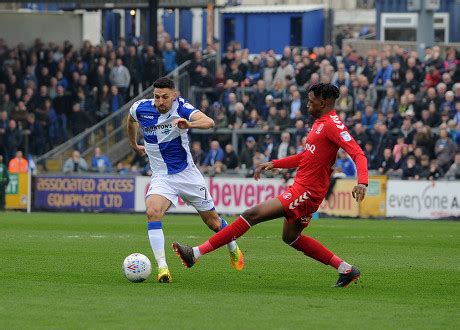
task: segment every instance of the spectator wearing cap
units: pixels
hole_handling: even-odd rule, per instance
[[[240,162],[243,169],[251,169],[253,165],[253,158],[255,154],[256,150],[257,151],[255,138],[252,136],[250,136],[246,138],[246,141],[245,146],[243,149],[240,156]]]
[[[440,126],[447,126],[450,119],[451,114],[450,113],[449,109],[446,109],[442,111],[441,115]]]
[[[267,162],[275,158],[275,154],[274,153],[276,149],[276,148],[273,136],[270,134],[266,134],[265,137],[264,142],[261,149],[262,152],[265,157],[265,162]]]

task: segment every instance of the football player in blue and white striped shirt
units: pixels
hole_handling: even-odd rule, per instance
[[[154,99],[143,99],[138,101],[131,107],[127,122],[128,134],[131,146],[138,154],[148,156],[152,173],[151,182],[145,198],[149,240],[158,265],[158,282],[171,282],[170,272],[165,259],[164,238],[161,221],[165,213],[171,206],[176,207],[179,197],[195,208],[209,228],[217,232],[227,225],[225,219],[219,216],[215,209],[213,200],[208,191],[204,178],[194,163],[190,152],[188,133],[188,128],[206,129],[214,127],[214,121],[182,98],[177,95],[173,80],[164,77],[157,80],[154,84]],[[232,267],[238,270],[242,270],[244,263],[243,255],[234,240],[228,244]],[[137,144],[136,139],[139,126],[143,132],[144,138],[144,146]]]

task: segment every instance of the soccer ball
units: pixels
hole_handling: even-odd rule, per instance
[[[146,280],[150,276],[151,272],[151,263],[149,259],[145,255],[138,253],[133,253],[126,257],[123,262],[122,267],[123,272],[127,279],[132,282],[142,282]]]

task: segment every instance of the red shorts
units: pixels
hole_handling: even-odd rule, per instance
[[[314,201],[310,198],[310,193],[303,188],[300,187],[290,186],[287,191],[277,197],[282,202],[286,216],[287,222],[299,221],[306,228],[310,222],[313,213],[317,211],[321,203]]]

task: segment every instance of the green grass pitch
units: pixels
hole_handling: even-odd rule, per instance
[[[121,274],[121,263],[128,254],[138,252],[145,254],[155,263],[148,241],[144,216],[140,214],[131,215],[47,213],[26,214],[9,212],[0,214],[0,329],[44,328],[49,329],[268,329],[376,329],[396,329],[457,328],[460,321],[460,223],[449,221],[342,220],[322,219],[313,221],[306,233],[318,239],[338,255],[358,266],[363,273],[360,282],[345,289],[330,288],[337,278],[335,270],[308,258],[281,242],[281,220],[261,224],[251,229],[238,243],[245,253],[246,265],[242,273],[231,269],[225,248],[205,256],[191,269],[184,268],[169,246],[175,240],[194,245],[205,240],[211,233],[197,216],[168,215],[163,222],[167,245],[167,260],[173,276],[173,284],[158,284],[153,276],[145,283],[130,283]]]

